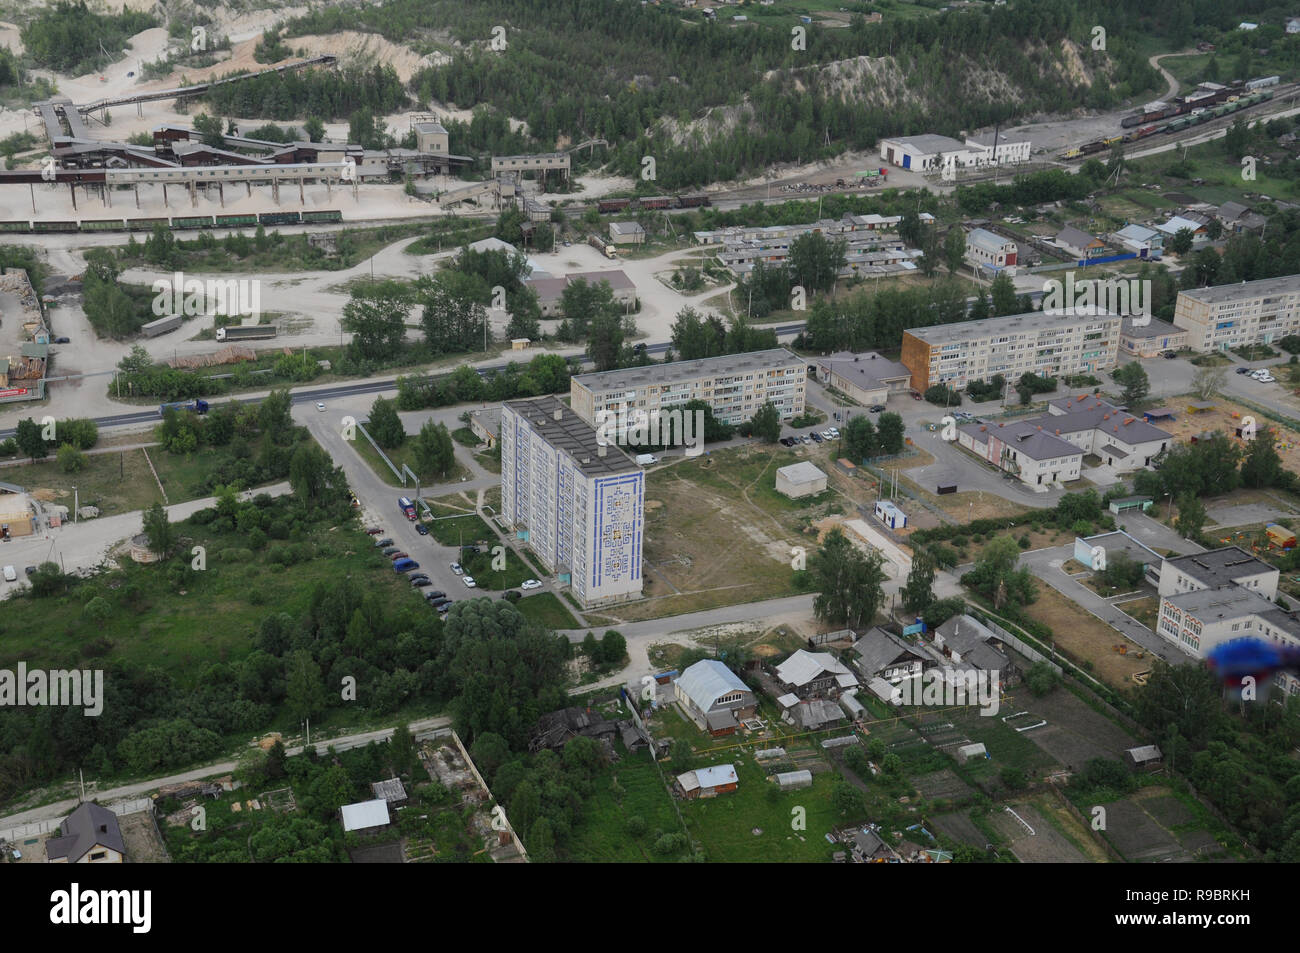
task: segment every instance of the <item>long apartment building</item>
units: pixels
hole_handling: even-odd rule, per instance
[[[1173,323],[1189,332],[1189,347],[1199,351],[1224,350],[1250,344],[1270,344],[1288,335],[1300,333],[1300,274],[1282,277],[1181,291],[1176,302]]]
[[[1292,647],[1300,645],[1300,621],[1275,603],[1280,576],[1279,569],[1235,546],[1163,560],[1160,573],[1160,609],[1156,629],[1162,637],[1198,659],[1218,645],[1241,638],[1252,638]],[[1300,679],[1288,672],[1278,672],[1272,681],[1290,695],[1300,692]]]
[[[652,418],[657,411],[674,409],[694,399],[707,402],[718,420],[735,425],[749,420],[767,401],[773,403],[784,420],[804,413],[808,368],[802,360],[784,347],[760,351],[578,375],[571,379],[571,406],[583,420],[596,427],[603,421],[596,417],[602,411],[626,419],[643,412]]]
[[[626,454],[606,440],[603,446],[594,428],[551,394],[542,398],[508,401],[502,405],[500,428],[501,466],[501,517],[539,558],[547,569],[569,583],[573,594],[584,609],[640,598],[643,589],[642,556],[644,521],[644,472]]]
[[[1050,314],[1037,312],[905,330],[900,360],[911,373],[912,387],[921,391],[940,383],[961,389],[970,382],[986,380],[999,373],[1009,380],[1028,372],[1047,376],[1087,373],[1112,367],[1117,361],[1122,318],[1099,309],[1097,314],[1076,313]]]

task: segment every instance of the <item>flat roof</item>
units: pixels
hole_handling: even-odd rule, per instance
[[[346,832],[381,826],[385,826],[390,823],[390,817],[388,809],[388,802],[381,798],[345,805],[341,808],[343,827]]]
[[[850,352],[839,352],[828,357],[816,360],[817,365],[830,368],[835,374],[851,380],[859,386],[879,386],[889,381],[909,377],[911,373],[904,365],[884,358],[875,352],[865,352],[861,354],[854,354]]]
[[[1138,338],[1151,338],[1175,335],[1188,335],[1188,330],[1158,319],[1148,318],[1145,324],[1139,325],[1134,323],[1133,316],[1129,315],[1123,318],[1122,332],[1123,336]]]
[[[1216,589],[1233,583],[1238,579],[1267,572],[1278,572],[1277,568],[1234,545],[1218,549],[1167,559],[1167,564],[1185,575],[1190,576],[1210,589]]]
[[[968,146],[952,138],[935,134],[922,134],[917,136],[901,137],[888,137],[881,142],[889,142],[908,147],[916,151],[927,153],[954,152],[968,151]]]
[[[1103,308],[1096,308],[1094,313],[1089,313],[1092,309],[1084,309],[1083,313],[1076,313],[1074,309],[1064,309],[1059,313],[1049,314],[1037,311],[980,320],[966,321],[920,328],[906,329],[904,333],[931,344],[952,343],[983,339],[997,334],[1010,333],[1038,332],[1065,325],[1070,326],[1107,321],[1119,322],[1120,316],[1112,314]]]
[[[782,467],[777,470],[777,475],[793,483],[804,483],[826,478],[827,474],[809,461],[800,462]]]
[[[1136,561],[1145,565],[1159,565],[1162,561],[1163,557],[1124,531],[1114,531],[1083,538],[1083,542],[1091,546],[1101,546],[1105,549],[1108,559],[1111,554],[1122,551]]]
[[[637,387],[705,377],[714,377],[796,365],[803,366],[803,361],[785,347],[766,350],[692,360],[575,375],[572,380],[593,391]]]
[[[506,401],[503,405],[526,420],[535,433],[554,448],[567,454],[582,473],[589,476],[612,475],[640,469],[628,455],[610,441],[601,448],[596,430],[553,394],[537,398]]]
[[[1211,303],[1241,300],[1276,294],[1300,293],[1300,274],[1273,278],[1269,278],[1210,287],[1182,290],[1179,294],[1200,302]]]
[[[1225,622],[1251,615],[1260,617],[1290,634],[1300,636],[1300,621],[1294,618],[1260,593],[1238,585],[1230,585],[1222,587],[1200,590],[1164,597],[1171,605],[1203,622]]]

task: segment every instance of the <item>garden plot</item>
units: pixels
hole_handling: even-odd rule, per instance
[[[1043,814],[1030,802],[1016,802],[1006,806],[1015,814],[1006,810],[994,811],[989,815],[989,822],[1002,838],[1014,855],[1023,863],[1086,863],[1090,860],[1063,835],[1053,827]]]
[[[989,838],[977,827],[966,812],[952,812],[930,817],[932,827],[939,833],[945,834],[964,844],[981,849],[989,842]]]
[[[1154,786],[1139,791],[1125,798],[1106,804],[1106,827],[1104,835],[1126,860],[1153,862],[1189,862],[1208,859],[1226,859],[1226,852],[1212,834],[1199,825],[1195,812],[1162,787]]]
[[[931,800],[943,799],[952,800],[961,800],[970,796],[974,791],[950,769],[945,769],[912,778],[912,783],[922,797]]]
[[[1089,707],[1066,689],[1058,688],[1047,695],[1033,699],[1031,711],[1049,722],[1047,726],[1019,734],[1069,770],[1073,771],[1093,758],[1100,757],[1122,760],[1124,751],[1136,744],[1137,740],[1116,724]]]
[[[1018,732],[1024,732],[1048,726],[1048,721],[1027,710],[1020,710],[1004,716],[1001,719],[1004,724]]]

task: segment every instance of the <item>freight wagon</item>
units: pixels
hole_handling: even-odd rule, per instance
[[[212,216],[195,216],[191,217],[172,217],[172,229],[188,229],[209,228],[213,227],[214,220]]]
[[[256,214],[233,214],[231,215],[219,215],[215,217],[215,225],[218,227],[231,227],[254,226],[258,224]]]
[[[297,224],[301,222],[301,213],[297,211],[292,212],[278,212],[260,213],[258,217],[259,224],[266,225],[274,225]]]
[[[341,211],[335,210],[317,210],[315,211],[303,211],[301,214],[301,220],[303,224],[316,223],[337,223],[342,221],[342,216]]]

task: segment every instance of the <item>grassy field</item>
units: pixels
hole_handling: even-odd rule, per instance
[[[315,527],[303,541],[314,555],[288,569],[268,560],[269,548],[246,555],[247,539],[237,532],[217,533],[209,526],[175,524],[185,547],[199,543],[207,548],[207,568],[181,593],[168,583],[165,564],[140,565],[126,558],[119,572],[81,588],[76,596],[6,599],[0,657],[0,668],[13,668],[19,659],[31,665],[73,668],[88,658],[117,657],[140,667],[151,665],[169,671],[180,685],[191,685],[213,663],[241,658],[251,650],[252,635],[264,617],[279,610],[297,616],[306,611],[314,586],[358,575],[389,600],[416,599],[406,579],[393,573],[388,562],[359,529]],[[108,599],[116,611],[101,623],[84,617],[83,606],[98,594]],[[223,557],[224,550],[234,550],[234,559]]]
[[[799,459],[794,451],[780,446],[731,448],[652,471],[647,477],[645,557],[647,566],[645,592],[647,600],[612,611],[628,621],[776,597],[793,593],[790,550],[800,539],[805,519],[826,514],[833,497],[830,492],[795,502],[775,493],[775,470]]]
[[[439,519],[426,523],[430,531],[430,535],[439,543],[450,546],[458,546],[484,540],[494,545],[498,538],[495,532],[476,514]]]
[[[531,576],[531,568],[522,562],[513,550],[498,543],[492,543],[491,548],[467,559],[462,557],[461,561],[467,574],[472,576],[480,589],[495,591],[516,588]],[[492,568],[497,559],[491,550],[498,545],[502,545],[505,562],[503,569]]]
[[[1110,626],[1084,610],[1051,587],[1039,583],[1037,600],[1025,609],[1027,615],[1051,628],[1055,637],[1055,647],[1078,664],[1091,663],[1091,673],[1100,680],[1122,691],[1133,688],[1131,677],[1134,673],[1149,670],[1152,666],[1151,658],[1138,659],[1134,653],[1139,647],[1128,641]],[[1129,650],[1124,656],[1114,651],[1114,645],[1126,645]]]
[[[80,505],[97,505],[104,517],[143,509],[155,501],[162,501],[162,495],[141,449],[115,453],[86,455],[84,468],[76,473],[63,473],[52,456],[44,461],[0,468],[0,479],[27,487],[31,491],[46,489],[53,493],[53,502],[67,505],[71,511],[74,499],[73,486],[77,487]],[[169,489],[169,502],[178,502],[189,498],[178,484],[177,496],[173,497]],[[153,447],[150,456],[160,458],[168,455]]]
[[[672,801],[658,770],[646,750],[633,755],[627,754],[620,741],[615,744],[622,761],[607,768],[605,776],[596,780],[594,793],[583,803],[582,818],[570,836],[565,852],[567,860],[586,862],[663,862],[681,859],[676,855],[663,856],[652,850],[656,832],[680,832],[682,827],[673,809]],[[631,818],[641,818],[646,824],[646,832],[638,836],[627,829]]]
[[[526,597],[515,603],[516,608],[527,618],[550,629],[571,629],[579,627],[579,623],[573,615],[553,593],[545,592],[535,595]]]
[[[446,474],[439,474],[423,472],[416,462],[409,438],[402,446],[384,451],[397,469],[401,472],[403,463],[419,476],[422,487],[457,482],[472,475],[469,470],[458,461],[453,464],[453,468]],[[391,486],[399,487],[403,485],[367,440],[361,435],[350,445],[378,476]]]

